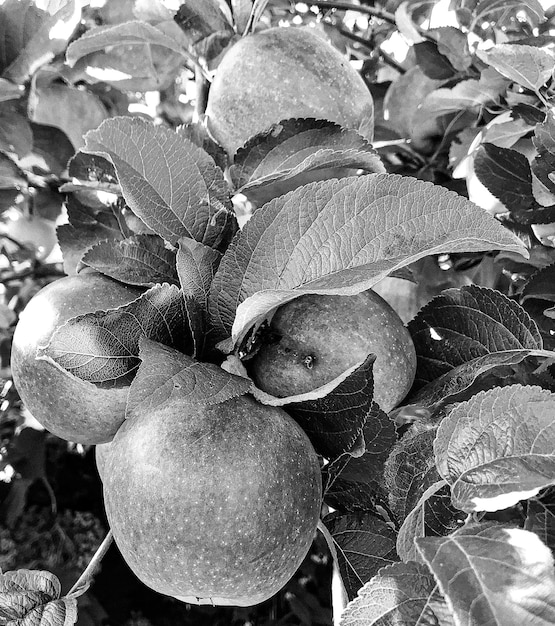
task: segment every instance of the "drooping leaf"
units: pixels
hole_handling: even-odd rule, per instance
[[[430,625],[447,626],[454,625],[444,600],[438,590],[437,584],[433,576],[425,566],[418,563],[395,563],[384,568],[359,591],[358,597],[349,604],[341,617],[340,626],[426,626]]]
[[[414,388],[415,390],[461,364],[492,352],[500,352],[505,350],[542,349],[542,339],[535,323],[521,306],[500,292],[488,288],[470,285],[457,289],[446,290],[429,302],[408,325],[417,353],[417,370]]]
[[[107,276],[128,284],[151,287],[158,283],[167,283],[175,285],[179,285],[176,266],[176,252],[165,247],[164,240],[155,235],[136,235],[122,240],[111,240],[101,241],[86,252],[82,259],[82,263]]]
[[[536,386],[525,386],[517,384],[502,388],[496,388],[479,393],[469,400],[454,406],[440,424],[434,446],[437,468],[441,475],[451,486],[454,506],[465,511],[495,511],[507,508],[535,495],[542,489],[555,484],[555,451],[553,444],[555,437],[555,425],[552,420],[555,409],[555,394]]]
[[[0,573],[0,622],[7,625],[16,624],[20,626],[72,626],[77,620],[77,600],[73,598],[61,597],[61,583],[55,575],[47,571],[29,570],[22,570]]]
[[[447,537],[435,538],[427,537],[416,540],[418,549],[435,576],[441,589],[454,613],[457,623],[462,625],[487,624],[494,626],[504,626],[510,624],[524,624],[532,626],[547,626],[555,622],[555,579],[553,558],[550,551],[534,534],[519,528],[513,528],[491,523],[464,527]]]
[[[474,162],[474,167],[477,178],[484,186],[510,210],[526,210],[532,207],[535,203],[532,187],[532,178],[530,165],[527,158],[518,151],[505,148],[487,142],[482,144],[475,153]]]
[[[341,128],[338,124],[325,120],[307,119],[288,119],[275,124],[265,132],[249,140],[247,144],[238,150],[230,170],[230,176],[236,191],[244,193],[249,197],[254,194],[257,201],[259,197],[270,198],[280,195],[312,180],[337,176],[343,167],[346,175],[358,169],[371,173],[383,173],[385,169],[378,155],[369,143],[355,131]]]
[[[365,447],[364,452],[360,457],[345,453],[334,462],[328,464],[325,469],[327,481],[325,492],[325,501],[335,509],[342,512],[357,511],[375,511],[376,505],[387,501],[387,493],[384,478],[384,469],[385,463],[396,441],[396,434],[393,422],[381,413],[367,419],[362,431]]]
[[[437,80],[443,80],[451,78],[457,73],[448,58],[439,52],[437,44],[432,41],[426,40],[418,43],[415,43],[413,47],[416,61],[418,65],[428,77]]]
[[[228,247],[212,283],[210,309],[212,323],[223,338],[231,333],[236,344],[252,326],[263,319],[269,311],[304,293],[351,295],[370,288],[390,273],[430,254],[443,252],[474,251],[505,248],[526,254],[513,236],[485,212],[455,193],[413,178],[384,174],[311,183],[273,200],[257,211]]]
[[[186,302],[181,291],[174,285],[163,284],[154,286],[134,301],[117,309],[86,314],[72,318],[58,328],[47,345],[39,348],[38,357],[53,362],[81,379],[94,383],[127,384],[132,380],[139,365],[139,340],[144,337],[173,346],[185,352],[192,352],[191,337],[188,327]]]
[[[30,0],[8,0],[0,8],[0,74],[15,83],[23,83],[43,65],[47,63],[64,50],[68,41],[81,21],[81,4],[73,0],[66,1],[53,14],[37,8],[36,4]]]
[[[351,513],[344,515],[335,513],[326,516],[323,521],[333,538],[337,552],[341,577],[350,600],[356,597],[358,590],[366,583],[377,574],[379,569],[398,560],[395,550],[395,531],[377,516],[369,513]]]
[[[228,228],[236,220],[232,214],[228,190],[222,172],[207,153],[173,131],[155,126],[140,118],[116,117],[105,121],[99,128],[88,133],[83,151],[100,155],[110,158],[115,167],[125,200],[135,214],[145,222],[152,230],[175,245],[180,237],[188,237],[215,248],[229,236]]]
[[[177,398],[185,398],[192,403],[217,404],[249,392],[253,384],[248,379],[233,375],[214,365],[197,361],[183,353],[145,338],[140,341],[140,355],[141,362],[134,380],[131,384],[126,413],[127,419],[135,414],[154,409]]]
[[[496,69],[500,73],[511,80],[528,89],[535,91],[545,84],[552,75],[555,68],[555,57],[546,50],[532,46],[506,43],[507,44],[499,44],[488,50],[478,50],[477,54],[479,58]]]
[[[294,402],[287,404],[287,410],[306,432],[317,452],[328,458],[333,459],[346,452],[360,454],[357,450],[361,444],[364,451],[364,443],[360,441],[362,435],[370,441],[381,436],[389,438],[394,430],[394,426],[387,416],[373,400],[373,384],[372,367],[376,356],[370,355],[365,362],[361,365],[332,391],[323,397],[302,402]]]

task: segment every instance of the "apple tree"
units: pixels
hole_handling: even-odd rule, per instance
[[[228,0],[140,1],[4,0],[0,5],[0,343],[2,385],[0,391],[0,623],[67,626],[110,619],[127,624],[175,623],[384,625],[542,625],[555,624],[555,377],[555,12],[538,1],[455,0],[449,3]],[[155,611],[111,615],[100,583],[115,558],[135,576],[143,593],[159,598]],[[82,504],[96,492],[95,506]],[[68,475],[75,495],[67,498]]]

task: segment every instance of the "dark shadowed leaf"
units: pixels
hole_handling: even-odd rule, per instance
[[[453,626],[454,624],[444,600],[438,590],[437,584],[433,576],[425,566],[418,563],[395,563],[384,568],[360,590],[358,597],[349,604],[341,617],[340,626]]]
[[[555,502],[553,498],[552,490],[548,490],[545,494],[540,497],[531,499],[527,503],[527,514],[523,529],[533,532],[538,535],[542,542],[546,544],[552,551],[555,550]]]
[[[220,169],[225,170],[227,166],[227,154],[224,149],[215,142],[209,135],[205,126],[199,123],[189,123],[178,127],[176,131],[179,136],[182,136],[209,154]]]
[[[85,151],[111,158],[115,167],[125,200],[135,214],[140,218],[155,232],[175,245],[180,237],[189,237],[215,248],[228,236],[229,223],[235,221],[227,188],[222,172],[207,153],[171,130],[156,126],[140,118],[116,117],[105,121],[99,128],[87,134]]]
[[[385,467],[385,483],[389,498],[389,506],[399,522],[402,522],[417,504],[426,490],[442,479],[437,471],[433,450],[433,444],[436,434],[436,428],[415,424],[411,429],[396,445],[390,455]]]
[[[67,171],[69,159],[73,156],[75,151],[72,143],[64,132],[54,126],[39,124],[32,121],[31,125],[33,140],[32,153],[42,157],[51,173],[60,176]]]
[[[115,240],[101,241],[86,252],[82,259],[82,263],[107,276],[128,284],[151,287],[158,283],[166,283],[179,285],[176,267],[176,251],[167,248],[163,239],[155,235],[136,235],[122,240]]]
[[[114,193],[120,192],[119,184],[114,166],[109,160],[97,155],[87,154],[79,150],[70,160],[68,166],[68,174],[73,179],[89,188]]]
[[[532,46],[506,43],[497,45],[487,50],[478,50],[477,54],[481,60],[495,68],[498,72],[527,89],[536,90],[543,86],[552,75],[555,68],[555,58],[549,51]]]
[[[496,146],[492,143],[487,143],[482,144],[475,154],[474,166],[477,178],[484,186],[510,210],[526,210],[532,207],[535,203],[532,191],[532,179],[530,165],[527,158],[518,151]]]
[[[360,456],[355,457],[347,453],[326,466],[327,482],[325,493],[325,500],[335,509],[340,511],[375,510],[375,505],[387,501],[387,494],[384,477],[384,465],[396,440],[396,432],[392,421],[380,413],[367,419],[362,431],[365,445],[364,453]]]
[[[448,58],[439,52],[437,44],[431,41],[427,40],[414,44],[413,47],[417,64],[428,77],[437,80],[444,80],[452,77],[457,73]]]
[[[541,489],[555,484],[555,451],[552,446],[555,435],[555,426],[553,419],[555,408],[555,394],[536,386],[515,385],[481,392],[469,400],[454,406],[440,424],[434,447],[438,472],[451,486],[454,506],[465,511],[497,511],[513,506],[518,502],[536,495]]]
[[[336,548],[341,576],[350,601],[356,597],[358,590],[375,575],[381,568],[398,560],[395,550],[396,532],[380,518],[370,513],[351,513],[344,515],[335,513],[326,516],[323,521],[333,538]]]
[[[435,576],[443,593],[453,610],[458,624],[502,626],[524,624],[532,626],[546,626],[555,623],[555,580],[553,558],[549,550],[536,535],[525,530],[489,523],[464,527],[448,537],[436,538],[427,537],[416,540],[418,549]]]
[[[251,380],[231,374],[212,364],[199,362],[181,352],[147,339],[141,339],[140,344],[140,356],[141,362],[136,376],[131,385],[126,414],[129,419],[133,414],[153,409],[179,398],[186,398],[188,402],[194,403],[217,404],[249,392],[252,385]]]
[[[23,190],[27,188],[27,182],[25,173],[23,171],[10,156],[0,151],[0,189],[10,189]]]
[[[523,250],[514,237],[493,218],[463,197],[438,186],[408,177],[385,174],[371,175],[311,183],[273,200],[257,211],[229,246],[214,278],[210,300],[211,322],[223,338],[232,333],[234,344],[255,324],[261,322],[269,311],[304,293],[352,295],[370,288],[390,273],[432,253],[497,249]]]
[[[524,302],[529,299],[536,299],[551,302],[555,302],[555,263],[539,270],[530,277],[522,291],[521,302]]]
[[[17,571],[9,571],[0,575],[0,623],[17,626],[72,626],[77,620],[77,600],[73,598],[60,598],[61,592],[60,582],[56,576],[47,571],[29,570],[22,569]]]
[[[441,27],[428,29],[428,35],[434,38],[437,44],[437,48],[439,53],[447,58],[455,70],[464,71],[468,69],[472,62],[472,56],[469,50],[467,35],[461,29],[451,26],[445,26]]]
[[[31,150],[33,142],[33,136],[30,125],[26,117],[17,112],[14,106],[10,103],[0,103],[0,150],[3,152],[14,153],[20,158],[26,156]]]
[[[139,339],[145,337],[170,345],[182,350],[192,352],[191,337],[188,327],[186,303],[181,291],[174,285],[163,284],[154,286],[134,301],[117,309],[86,314],[72,318],[56,330],[48,345],[39,349],[39,358],[50,360],[81,379],[96,383],[126,384],[131,381],[139,364]]]
[[[235,190],[249,195],[254,192],[256,196],[261,193],[269,197],[275,197],[313,180],[328,177],[332,167],[334,176],[339,175],[339,168],[345,168],[345,175],[352,174],[358,169],[371,173],[383,173],[385,169],[378,155],[369,143],[354,130],[344,129],[337,124],[326,120],[306,119],[288,119],[275,124],[263,133],[249,140],[245,146],[239,149],[234,157],[234,162],[230,169],[230,174]]]
[[[197,43],[214,33],[220,31],[229,31],[231,36],[233,32],[232,28],[226,17],[220,8],[217,0],[185,0],[181,5],[174,19],[187,36],[193,43]]]
[[[394,425],[373,400],[373,383],[372,368],[376,355],[371,356],[332,391],[323,397],[317,399],[287,404],[287,410],[307,433],[317,452],[328,458],[334,459],[348,451],[358,456],[364,448],[361,436],[367,437],[370,442],[384,435],[388,440],[394,430]]]
[[[414,388],[416,390],[454,368],[466,362],[492,352],[499,352],[507,350],[542,349],[542,340],[535,323],[521,306],[498,291],[473,285],[446,290],[429,302],[408,325],[417,353],[417,370]]]

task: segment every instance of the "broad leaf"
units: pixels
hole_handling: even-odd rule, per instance
[[[452,78],[456,73],[455,69],[452,65],[448,58],[439,52],[437,44],[432,41],[427,40],[417,43],[415,43],[413,47],[415,55],[415,60],[418,65],[429,78],[440,80]]]
[[[539,536],[540,540],[548,546],[553,551],[555,548],[555,502],[553,502],[553,494],[548,491],[545,497],[535,498],[528,501],[527,506],[527,512],[524,529],[533,532]]]
[[[224,170],[226,169],[228,160],[227,154],[224,149],[211,138],[205,126],[200,123],[187,123],[176,128],[176,133],[188,140],[209,154],[213,159],[217,166]]]
[[[154,409],[177,398],[184,399],[192,403],[217,404],[250,392],[252,384],[248,379],[233,375],[212,364],[199,362],[181,352],[144,338],[140,342],[140,354],[141,363],[131,386],[127,406],[126,417],[131,417],[135,414]]]
[[[486,63],[511,80],[528,89],[535,91],[545,84],[552,75],[555,68],[555,56],[546,50],[532,46],[516,44],[499,44],[486,51],[482,50],[477,51],[478,57]]]
[[[179,246],[177,254],[177,271],[182,290],[185,295],[196,300],[206,312],[210,286],[222,255],[217,251],[190,238],[182,238],[179,242]]]
[[[176,253],[165,246],[164,240],[155,235],[136,235],[119,241],[114,239],[100,242],[87,251],[82,259],[82,263],[107,276],[128,284],[151,287],[158,283],[166,283],[179,285],[176,267]]]
[[[346,451],[358,455],[364,450],[364,442],[360,440],[362,436],[370,442],[382,435],[388,439],[394,430],[392,422],[373,400],[373,384],[372,367],[376,356],[370,355],[364,363],[326,395],[317,399],[287,404],[287,410],[306,432],[317,452],[327,458],[335,459]]]
[[[524,624],[532,626],[546,626],[555,623],[555,578],[553,558],[548,548],[531,532],[490,523],[465,527],[447,537],[416,539],[417,547],[438,581],[440,587],[454,613],[458,625],[466,626],[487,624],[493,626],[506,626],[510,624]]]
[[[68,166],[68,162],[75,152],[73,145],[65,133],[60,129],[53,126],[40,124],[31,122],[32,136],[32,153],[41,157],[52,174],[60,177],[65,175]],[[58,191],[63,191],[59,187]]]
[[[187,351],[193,352],[190,332],[187,332],[188,320],[187,306],[181,291],[174,285],[163,284],[154,286],[134,301],[117,309],[86,314],[72,318],[57,329],[47,346],[39,348],[38,358],[49,360],[77,377],[93,383],[128,384],[132,379],[139,364],[139,342],[142,336]]]
[[[408,325],[417,353],[417,370],[414,389],[422,387],[455,367],[489,353],[508,350],[535,349],[542,349],[542,339],[535,323],[521,306],[497,290],[471,285],[456,289],[446,290],[429,302]]]
[[[33,142],[33,134],[28,120],[22,115],[10,104],[4,104],[0,103],[0,150],[3,152],[14,153],[20,158],[26,156],[31,150]]]
[[[555,484],[555,425],[552,418],[555,408],[555,394],[536,386],[525,386],[517,384],[508,387],[497,388],[479,393],[468,401],[455,405],[440,424],[434,446],[437,467],[440,474],[451,486],[454,506],[465,511],[495,511],[511,507],[520,501],[536,495],[541,489]]]
[[[322,519],[328,529],[335,543],[341,576],[350,600],[356,597],[358,590],[374,576],[378,573],[379,569],[398,560],[395,550],[395,531],[380,518],[370,513],[352,513],[345,515],[333,513]]]
[[[529,299],[536,299],[551,302],[555,302],[555,263],[535,272],[527,282],[522,291],[521,302],[524,302]]]
[[[474,162],[474,167],[477,178],[484,186],[510,210],[527,210],[535,204],[532,188],[532,178],[530,165],[527,158],[518,151],[500,147],[491,143],[483,143],[475,153]]]
[[[551,192],[555,192],[555,112],[549,109],[544,119],[541,124],[536,124],[533,141],[538,153],[532,164],[532,168],[534,173],[537,177]]]
[[[22,569],[17,571],[9,571],[0,575],[0,622],[7,625],[30,626],[71,626],[77,622],[77,600],[73,598],[61,597],[61,584],[56,576],[47,571],[29,570]]]
[[[467,35],[461,29],[451,26],[444,26],[437,28],[428,29],[428,35],[434,38],[437,44],[437,48],[439,53],[447,58],[455,70],[459,71],[464,71],[468,69],[472,62],[472,56],[469,50]]]
[[[249,140],[245,146],[239,149],[234,157],[234,162],[230,169],[230,176],[236,190],[250,197],[254,194],[256,201],[261,195],[270,198],[275,197],[313,180],[339,175],[343,167],[346,176],[359,168],[370,173],[383,173],[385,169],[378,155],[369,143],[355,131],[341,128],[338,124],[325,120],[307,119],[288,119],[275,124],[265,132]]]
[[[85,151],[110,158],[115,167],[125,200],[135,214],[145,222],[152,230],[175,245],[180,237],[189,237],[215,248],[228,237],[228,229],[235,219],[232,213],[227,186],[221,171],[207,153],[173,131],[152,124],[140,118],[116,117],[105,121],[98,129],[87,133]]]
[[[312,183],[273,200],[257,211],[229,246],[212,283],[210,306],[212,324],[223,338],[232,333],[234,343],[239,342],[250,327],[262,321],[269,311],[305,293],[352,295],[370,288],[386,275],[432,253],[508,249],[526,254],[513,235],[482,210],[462,197],[443,188],[413,178],[384,174],[373,175]]]
[[[29,0],[9,0],[0,7],[0,74],[15,83],[23,83],[43,65],[47,63],[64,50],[68,41],[81,21],[81,4],[73,0],[65,1],[58,10],[51,14],[37,8],[35,4]]]
[[[450,626],[454,624],[433,576],[424,565],[412,563],[396,563],[383,568],[379,573],[360,590],[358,597],[349,604],[341,617],[340,626]]]

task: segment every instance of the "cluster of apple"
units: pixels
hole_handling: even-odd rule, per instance
[[[51,432],[70,441],[97,445],[97,462],[103,483],[107,515],[118,547],[137,576],[154,590],[189,602],[244,606],[259,603],[275,594],[294,573],[309,550],[320,516],[322,496],[320,462],[307,436],[285,410],[259,403],[248,393],[234,393],[218,402],[193,402],[176,382],[167,402],[144,402],[129,412],[130,383],[107,385],[83,380],[37,352],[49,343],[56,330],[69,320],[91,312],[116,309],[138,299],[144,291],[88,269],[48,284],[32,299],[21,316],[13,338],[12,370],[17,389],[30,412]],[[306,30],[278,28],[243,37],[224,57],[210,92],[207,111],[209,131],[230,154],[251,135],[286,117],[327,118],[371,136],[373,101],[362,80],[339,52],[316,34]],[[394,310],[373,291],[349,297],[304,295],[281,307],[273,317],[266,340],[249,364],[249,372],[259,388],[278,397],[291,396],[318,388],[373,353],[378,356],[374,368],[376,399],[386,411],[398,404],[413,383],[416,357],[411,338]],[[187,367],[195,366],[193,359],[169,347],[159,353]],[[233,377],[216,364],[205,364],[213,382]],[[68,350],[80,351],[78,326]]]

